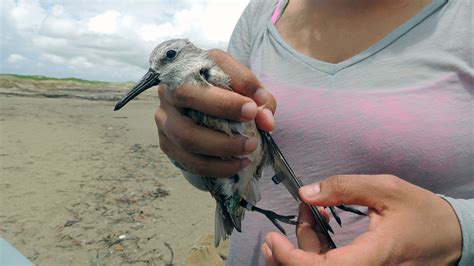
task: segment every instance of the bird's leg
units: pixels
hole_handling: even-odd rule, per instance
[[[281,215],[269,210],[267,210],[257,207],[243,199],[241,199],[240,203],[239,201],[240,206],[250,211],[256,211],[266,216],[282,233],[286,235],[286,231],[284,229],[279,223],[278,221],[289,224],[296,225],[298,224],[298,222],[293,220],[296,216],[295,215],[291,215],[287,216]]]
[[[336,221],[339,225],[341,228],[342,226],[341,220],[339,216],[336,212],[334,206],[330,206],[329,208],[332,214]]]

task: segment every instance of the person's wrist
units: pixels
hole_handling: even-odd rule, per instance
[[[446,253],[445,260],[449,265],[457,265],[461,258],[462,254],[462,232],[460,223],[454,209],[448,201],[444,198],[440,197],[442,203],[441,207],[445,213],[446,218],[445,222],[446,230],[446,234],[445,242],[444,246],[447,247]]]

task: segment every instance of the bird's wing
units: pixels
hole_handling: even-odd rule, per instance
[[[296,176],[285,158],[270,133],[261,130],[262,136],[267,145],[267,151],[271,156],[272,163],[275,173],[274,181],[283,183],[292,196],[299,202],[302,202],[299,196],[299,188],[303,186],[302,181]],[[308,206],[311,210],[315,223],[313,228],[317,234],[322,246],[321,248],[323,252],[337,247],[328,232],[333,232],[330,226],[324,218],[319,212],[315,206],[309,205]]]

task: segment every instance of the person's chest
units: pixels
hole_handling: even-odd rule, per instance
[[[275,139],[281,146],[296,172],[308,182],[338,174],[393,174],[438,193],[453,194],[462,197],[474,193],[473,173],[474,149],[474,140],[472,110],[473,106],[472,97],[464,87],[458,76],[453,74],[424,85],[387,90],[363,91],[337,91],[301,86],[291,86],[275,83],[269,80],[264,81],[276,98],[279,106],[276,115]]]

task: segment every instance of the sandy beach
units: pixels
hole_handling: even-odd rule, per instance
[[[223,265],[226,254],[226,246],[215,249],[212,244],[214,225],[214,201],[208,193],[197,190],[186,181],[160,150],[153,115],[158,105],[154,90],[142,98],[129,104],[120,112],[112,112],[115,101],[126,89],[93,91],[78,89],[65,91],[31,88],[0,88],[0,234],[34,263],[38,265],[116,265],[123,264],[146,265]]]

